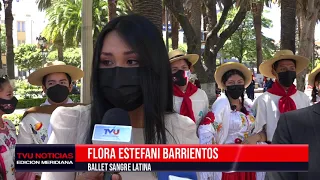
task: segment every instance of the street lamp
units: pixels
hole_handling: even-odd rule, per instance
[[[42,64],[43,65],[44,65],[46,61],[46,57],[48,53],[47,50],[47,40],[44,36],[43,38],[41,35],[35,39],[38,41],[39,48],[40,47],[43,59]]]

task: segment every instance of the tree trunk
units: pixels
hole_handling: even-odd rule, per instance
[[[283,49],[287,49],[293,51],[294,54],[295,52],[295,45],[296,25],[296,2],[291,0],[281,0],[281,41],[280,48]]]
[[[206,34],[207,29],[208,21],[207,9],[204,2],[203,4],[202,2],[202,8],[201,6],[202,10],[203,24],[203,31],[205,31],[204,34],[204,39],[206,39],[207,33]]]
[[[90,85],[92,60],[93,54],[93,47],[92,26],[92,0],[82,0],[82,15],[81,36],[81,46],[82,50],[81,63],[81,68],[84,72],[84,76],[81,80],[81,102],[84,103],[90,103],[91,101]]]
[[[117,0],[108,0],[108,11],[109,21],[110,21],[115,18],[117,17],[117,12],[116,14],[117,8]]]
[[[63,45],[59,45],[61,44],[57,45],[58,59],[59,61],[63,61]]]
[[[317,22],[320,9],[320,4],[314,3],[314,1],[310,0],[307,2],[313,4],[309,5],[311,4],[307,5],[312,8],[307,8],[307,12],[305,14],[303,13],[298,17],[300,21],[300,33],[299,44],[298,55],[306,57],[311,60],[313,55],[314,49],[313,50],[314,44],[314,37],[316,22]],[[307,68],[297,76],[297,89],[303,92],[304,92],[305,88],[305,79],[306,75],[308,72],[308,68]]]
[[[179,26],[180,26],[178,21],[176,19],[172,13],[171,14],[171,31],[172,45],[172,49],[177,49],[179,44]]]
[[[153,23],[154,23],[161,33],[162,33],[162,15],[161,17],[162,11],[162,1],[160,0],[132,0],[133,9],[133,13],[134,12],[143,16],[147,18]]]
[[[13,41],[13,37],[12,33],[13,29],[12,27],[13,23],[12,6],[12,0],[3,0],[4,5],[5,9],[5,21],[6,33],[6,37],[7,41],[6,42],[7,48],[6,55],[7,73],[10,79],[14,79],[15,78],[14,67],[14,60]]]
[[[259,67],[263,60],[262,51],[262,21],[263,3],[261,2],[256,2],[258,3],[253,3],[252,6],[253,20],[255,32],[256,40],[256,54],[257,60],[256,58],[257,66],[257,72],[259,75]]]
[[[219,31],[220,31],[222,26],[225,22],[230,9],[232,8],[233,4],[234,3],[230,0],[225,0],[225,6],[223,10],[220,18],[217,24],[213,27],[208,34],[206,43],[205,48],[204,56],[205,64],[208,69],[207,72],[208,78],[208,82],[214,82],[214,75],[216,68],[216,60],[218,53],[223,46],[227,39],[231,37],[232,35],[238,28],[241,24],[245,18],[246,14],[248,10],[248,7],[241,5],[236,15],[232,21],[229,25],[224,31],[220,33]]]

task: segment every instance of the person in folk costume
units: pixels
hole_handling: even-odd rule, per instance
[[[212,111],[208,113],[199,126],[198,131],[200,142],[200,144],[247,144],[246,139],[252,135],[252,131],[255,123],[255,119],[251,112],[251,107],[253,103],[249,98],[244,98],[245,88],[249,86],[252,81],[252,72],[244,65],[237,62],[229,62],[221,65],[215,72],[215,80],[219,87],[224,90],[224,93],[216,100],[212,106]],[[265,176],[265,172],[201,172],[199,175],[201,180],[263,180]],[[264,142],[260,142],[257,144],[267,144]]]
[[[4,114],[9,114],[13,113],[15,109],[18,102],[17,98],[13,94],[13,88],[10,83],[9,79],[6,75],[5,77],[0,77],[0,175],[3,180],[16,180],[15,175],[15,149],[17,140],[16,131],[14,124],[9,120],[7,120]]]
[[[37,70],[30,74],[28,78],[29,83],[36,86],[42,86],[43,92],[45,92],[47,96],[47,100],[39,106],[28,109],[24,114],[19,126],[18,140],[18,144],[47,144],[52,131],[50,120],[52,112],[59,106],[74,106],[78,105],[72,101],[69,97],[69,95],[72,89],[72,82],[82,78],[84,74],[82,70],[74,66],[68,65],[61,61],[53,61],[45,64],[44,67]],[[17,172],[16,175],[18,180],[26,179],[27,176],[32,176],[32,173]],[[35,172],[35,179],[41,179],[41,172]]]
[[[308,77],[308,81],[309,87],[310,85],[313,89],[312,90],[312,96],[311,103],[314,104],[319,103],[320,101],[320,90],[319,92],[320,88],[320,63],[317,67],[312,70]]]
[[[264,93],[255,100],[253,107],[254,114],[256,115],[256,122],[254,131],[256,135],[249,137],[248,140],[250,144],[254,144],[258,141],[262,141],[271,142],[280,116],[280,114],[290,111],[310,106],[310,100],[308,96],[304,93],[297,90],[296,86],[293,84],[297,74],[303,71],[308,65],[309,61],[307,58],[293,54],[293,52],[289,50],[279,50],[272,59],[264,61],[259,68],[261,74],[267,77],[276,79],[272,86],[268,91]]]
[[[173,79],[174,87],[173,85],[174,110],[182,115],[186,116],[190,118],[198,125],[208,111],[209,105],[207,94],[202,90],[197,87],[189,81],[191,75],[190,68],[199,60],[199,56],[195,54],[185,54],[180,50],[174,50],[169,53],[169,60],[170,60]]]

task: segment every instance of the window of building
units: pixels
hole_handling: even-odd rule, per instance
[[[21,22],[22,26],[21,24],[22,28],[22,32],[25,32],[25,22]]]
[[[17,21],[17,31],[20,32],[25,32],[25,22],[23,21]]]
[[[18,20],[17,24],[17,28],[18,32],[22,32],[21,31],[20,28],[21,30],[20,26],[20,22]]]

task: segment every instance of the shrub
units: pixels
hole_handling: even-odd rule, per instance
[[[34,99],[19,99],[18,103],[16,108],[19,109],[23,109],[30,108],[35,106],[39,106],[46,101],[46,98],[36,98]],[[70,98],[76,103],[80,102],[80,95],[69,95]]]

